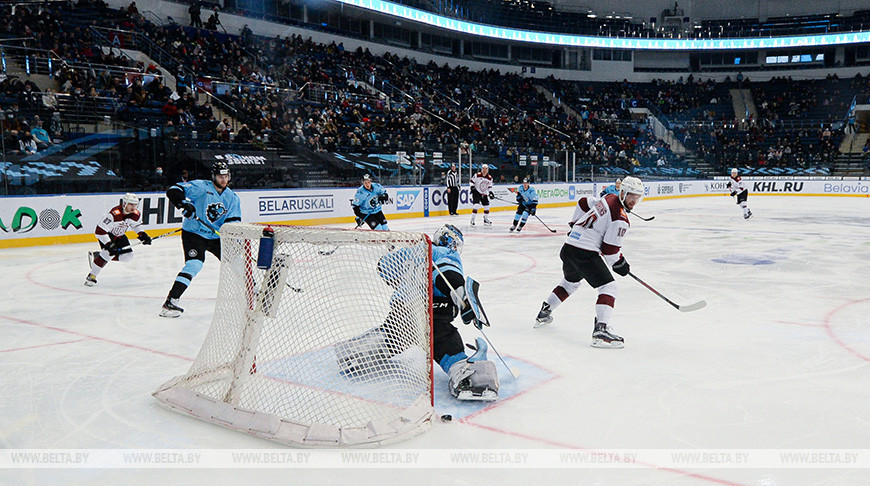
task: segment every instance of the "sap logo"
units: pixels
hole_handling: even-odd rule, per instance
[[[398,210],[409,210],[412,206],[418,196],[419,196],[420,190],[415,190],[413,191],[398,191],[395,202]]]
[[[569,186],[568,193],[568,199],[570,200],[574,200],[576,197],[576,190],[575,186]]]

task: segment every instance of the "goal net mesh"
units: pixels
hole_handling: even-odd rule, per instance
[[[212,323],[203,345],[187,374],[167,382],[154,393],[160,402],[178,411],[286,444],[317,447],[391,443],[418,434],[430,424],[434,412],[432,406],[431,315],[431,243],[424,233],[353,231],[308,227],[274,226],[274,245],[270,268],[257,267],[264,225],[232,223],[221,227],[221,269],[219,289]]]

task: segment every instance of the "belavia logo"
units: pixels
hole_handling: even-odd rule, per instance
[[[83,226],[80,221],[81,211],[70,206],[66,206],[62,217],[58,211],[52,208],[47,208],[43,210],[37,215],[36,211],[29,207],[22,206],[18,208],[11,220],[11,224],[8,228],[0,218],[0,228],[3,232],[24,233],[31,231],[39,224],[44,230],[53,230],[59,227],[65,230],[72,225],[75,229],[79,229]]]

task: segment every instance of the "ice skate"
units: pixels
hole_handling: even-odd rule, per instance
[[[592,347],[603,348],[613,348],[618,349],[624,347],[624,339],[610,331],[606,323],[599,323],[596,317],[594,330],[592,335],[593,341],[591,345]]]
[[[177,305],[179,299],[168,298],[164,303],[159,315],[159,316],[164,317],[170,317],[175,318],[180,316],[184,311],[181,307]]]
[[[483,222],[485,226],[491,226],[492,224],[492,223],[489,219],[485,217]]]
[[[91,273],[89,273],[86,278],[84,285],[90,287],[94,286],[97,282],[96,276]]]
[[[494,362],[486,360],[488,346],[483,338],[476,338],[475,353],[470,357],[460,361],[451,366],[449,372],[449,388],[451,395],[460,400],[493,401],[497,399],[499,386],[498,378]]]
[[[517,230],[517,227],[515,223],[514,226],[513,224],[509,230],[511,232],[513,232]]]
[[[551,314],[551,310],[550,305],[546,302],[544,302],[536,318],[536,321],[533,328],[540,328],[545,326],[553,321]]]
[[[752,214],[751,210],[747,210],[747,211],[744,215],[744,219],[748,219],[747,220],[751,218]]]

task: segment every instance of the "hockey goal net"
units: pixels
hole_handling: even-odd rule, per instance
[[[425,234],[401,232],[364,232],[308,227],[274,226],[274,245],[270,266],[258,265],[265,225],[231,223],[221,227],[221,268],[219,288],[212,325],[190,371],[165,383],[153,394],[162,404],[174,410],[253,435],[291,445],[318,447],[386,444],[412,437],[427,429],[433,418],[431,323],[431,242]]]

